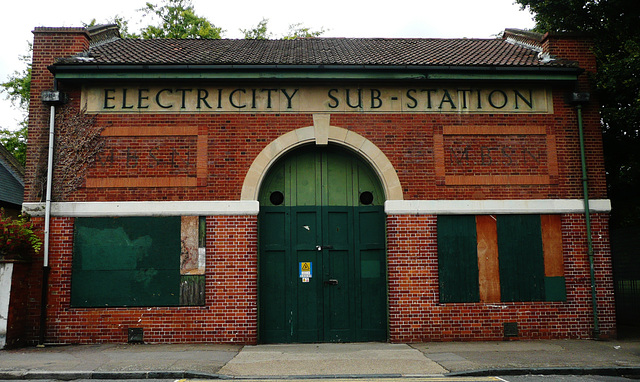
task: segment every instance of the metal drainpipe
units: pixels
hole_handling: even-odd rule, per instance
[[[49,261],[50,232],[51,201],[53,170],[55,125],[55,102],[51,102],[50,108],[49,129],[48,157],[46,191],[45,212],[43,272],[42,284],[41,305],[40,324],[39,341],[38,346],[44,346],[46,334],[47,308],[48,300],[48,286],[50,270]],[[60,95],[57,91],[57,81],[54,79],[54,91],[50,94],[57,94],[58,103]]]
[[[581,160],[583,189],[584,197],[584,203],[587,240],[588,248],[587,252],[590,266],[590,274],[591,290],[594,326],[593,335],[597,340],[600,336],[597,302],[594,265],[594,255],[592,239],[589,201],[588,192],[588,183],[585,151],[582,114],[582,103],[576,103],[578,123]]]

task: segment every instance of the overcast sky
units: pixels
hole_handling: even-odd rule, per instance
[[[487,38],[494,37],[506,28],[530,29],[535,25],[529,12],[521,10],[514,0],[403,0],[396,1],[324,0],[315,2],[282,0],[261,1],[255,0],[218,1],[214,0],[192,0],[197,15],[204,17],[225,31],[223,38],[243,38],[240,29],[249,29],[265,18],[269,19],[269,30],[277,37],[285,33],[291,23],[302,23],[314,30],[325,29],[324,37]],[[79,27],[95,18],[100,23],[119,15],[129,20],[129,31],[136,32],[151,21],[137,10],[145,6],[146,0],[113,0],[103,1],[69,0],[48,1],[40,0],[4,0],[1,8],[4,16],[0,26],[0,35],[2,51],[0,58],[0,81],[5,82],[11,73],[22,70],[25,66],[18,58],[27,52],[28,44],[33,38],[31,31],[37,26],[56,27],[64,26]],[[14,129],[22,118],[3,94],[0,98],[0,127]]]

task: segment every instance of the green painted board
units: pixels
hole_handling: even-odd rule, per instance
[[[125,218],[76,218],[75,223],[74,251],[72,265],[71,306],[78,307],[122,306],[170,306],[179,305],[180,295],[180,217],[129,217]]]
[[[544,264],[540,217],[539,215],[498,215],[497,220],[498,248],[500,276],[501,300],[506,302],[545,301],[545,287]]]
[[[555,277],[545,277],[545,295],[546,301],[567,301],[566,290],[566,284],[564,276],[557,276]]]
[[[479,279],[476,230],[475,216],[443,216],[438,216],[437,224],[440,302],[445,303],[479,302]]]

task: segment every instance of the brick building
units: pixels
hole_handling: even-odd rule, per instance
[[[143,339],[147,342],[234,342],[245,343],[351,341],[413,341],[575,338],[616,335],[607,221],[611,204],[607,201],[597,100],[588,96],[595,63],[587,37],[568,34],[543,35],[508,29],[500,39],[372,39],[324,38],[283,41],[235,40],[121,40],[115,25],[91,28],[35,28],[25,208],[43,224],[50,221],[48,251],[33,263],[28,275],[31,285],[24,338],[67,343],[120,342]],[[47,202],[47,151],[50,127],[56,129],[50,207]],[[588,187],[590,212],[585,214],[584,185]]]

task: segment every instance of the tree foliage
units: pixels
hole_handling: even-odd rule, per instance
[[[598,65],[598,72],[596,82],[600,100],[605,149],[605,161],[609,191],[613,206],[612,215],[612,226],[640,224],[640,142],[640,29],[637,25],[640,21],[640,8],[635,0],[516,0],[519,4],[533,13],[537,31],[542,32],[564,31],[569,32],[586,32],[593,36],[595,46],[594,51]]]
[[[267,40],[271,38],[272,34],[268,30],[268,19],[264,18],[252,29],[239,29],[244,35],[244,39],[261,40]]]
[[[159,19],[159,25],[150,25],[142,29],[141,34],[143,39],[161,38],[170,39],[199,38],[220,39],[223,32],[221,28],[216,27],[209,21],[206,18],[196,15],[194,8],[190,0],[164,0],[165,2],[160,5],[150,3],[146,3],[146,7],[142,9],[145,15],[152,15]]]
[[[316,31],[311,30],[309,27],[305,27],[302,23],[297,23],[289,25],[288,33],[282,39],[288,40],[300,38],[311,38],[318,37],[325,33],[324,27]]]
[[[22,260],[29,259],[35,253],[39,252],[42,246],[42,242],[37,230],[34,225],[27,216],[19,216],[15,218],[8,216],[3,209],[0,208],[0,260]]]
[[[25,68],[21,71],[14,71],[8,78],[8,80],[0,85],[0,92],[5,93],[7,99],[11,100],[12,104],[24,110],[28,110],[28,108],[30,97],[31,73],[31,60],[32,44],[29,43],[27,54],[20,56],[20,61],[24,62]]]
[[[4,93],[6,98],[10,100],[13,106],[23,111],[23,120],[19,122],[19,129],[0,128],[0,142],[11,153],[24,167],[26,160],[27,115],[30,98],[31,76],[31,56],[32,46],[29,42],[28,53],[19,57],[26,67],[21,71],[14,71],[8,78],[6,82],[0,84],[0,93]]]
[[[290,40],[300,38],[312,38],[320,36],[326,32],[323,28],[315,31],[310,28],[305,26],[301,23],[296,23],[294,24],[290,24],[287,33],[281,37],[281,39]],[[268,31],[268,19],[264,18],[252,29],[239,29],[243,33],[245,39],[265,40],[271,39],[274,35]]]
[[[22,127],[16,130],[4,129],[0,129],[0,142],[17,160],[24,167],[26,163],[27,128],[25,122],[22,122]]]

